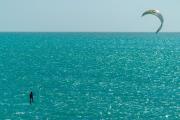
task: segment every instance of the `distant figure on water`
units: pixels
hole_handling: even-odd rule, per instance
[[[30,105],[33,101],[33,95],[32,90],[29,95],[30,99]]]

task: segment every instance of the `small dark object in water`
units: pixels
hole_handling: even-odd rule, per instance
[[[30,105],[33,101],[33,95],[32,90],[29,95],[30,99]]]

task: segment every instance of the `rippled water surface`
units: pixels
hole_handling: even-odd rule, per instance
[[[0,33],[0,112],[0,119],[13,120],[27,119],[36,120],[118,120],[122,119],[125,120],[161,120],[176,120],[180,119],[180,33],[161,33],[157,35],[153,33]],[[34,102],[31,106],[29,103],[29,92],[32,90],[34,94]]]

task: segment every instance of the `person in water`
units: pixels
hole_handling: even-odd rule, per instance
[[[30,105],[33,101],[33,95],[32,90],[29,95],[30,99]]]

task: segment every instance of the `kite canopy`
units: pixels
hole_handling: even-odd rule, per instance
[[[143,16],[150,14],[155,16],[158,17],[161,23],[161,24],[157,30],[156,33],[158,33],[161,29],[163,25],[164,20],[162,14],[158,11],[160,10],[149,10],[145,11],[142,15]]]

